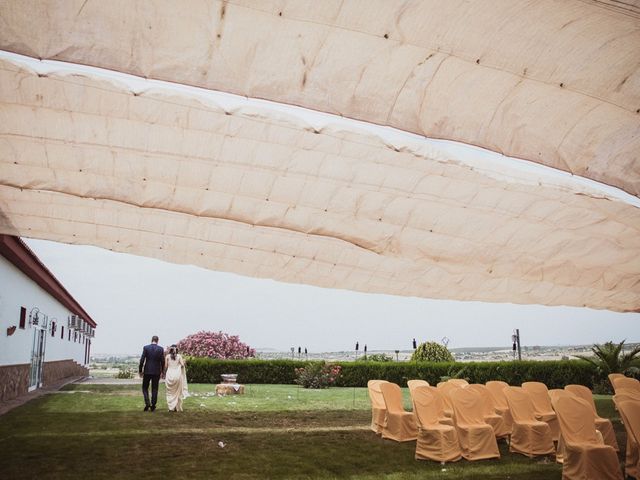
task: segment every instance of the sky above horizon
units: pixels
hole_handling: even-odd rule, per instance
[[[640,342],[640,313],[621,313],[583,308],[449,301],[364,293],[284,283],[207,270],[194,266],[173,264],[154,259],[113,252],[95,247],[63,244],[41,240],[23,239],[98,324],[92,353],[137,354],[153,335],[160,336],[160,344],[168,345],[200,330],[222,331],[240,336],[241,340],[255,348],[287,351],[292,347],[308,348],[309,352],[322,352],[352,350],[356,341],[372,350],[409,350],[414,337],[419,341],[449,339],[449,348],[500,346],[510,347],[512,330],[519,328],[523,346],[602,343],[607,340]]]

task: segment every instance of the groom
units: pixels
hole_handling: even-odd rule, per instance
[[[151,344],[144,346],[139,365],[139,376],[143,378],[142,387],[145,403],[144,411],[155,411],[156,407],[158,392],[158,388],[160,377],[163,373],[164,365],[164,351],[162,347],[158,345],[158,336],[153,336]],[[150,403],[148,391],[150,381],[152,388],[152,397]]]

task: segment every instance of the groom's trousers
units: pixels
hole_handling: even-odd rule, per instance
[[[156,406],[158,394],[158,390],[160,375],[156,375],[144,374],[143,379],[142,386],[143,396],[144,394],[145,405],[150,406]],[[151,385],[152,392],[151,403],[149,400],[149,395],[148,391],[150,381]]]

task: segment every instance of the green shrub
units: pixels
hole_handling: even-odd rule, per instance
[[[187,369],[187,378],[189,383],[208,383],[217,384],[222,382],[221,374],[228,373],[238,373],[238,382],[246,384],[295,384],[295,368],[300,368],[306,365],[305,361],[283,360],[225,360],[189,357],[186,359]]]
[[[440,344],[436,342],[424,342],[418,346],[412,355],[411,360],[414,361],[441,362],[455,362],[455,359],[446,346]]]
[[[374,362],[368,361],[346,362],[334,362],[341,367],[340,375],[335,382],[335,386],[352,387],[365,387],[370,379],[382,379],[396,383],[404,387],[409,379],[424,379],[434,386],[444,377],[451,377],[459,373],[471,383],[485,383],[490,380],[502,380],[512,385],[519,385],[526,381],[539,381],[544,383],[550,388],[562,388],[568,384],[580,384],[593,388],[595,382],[600,380],[595,367],[589,363],[577,360],[556,361],[456,362]],[[238,373],[238,382],[248,384],[295,384],[296,376],[295,369],[305,367],[311,363],[322,365],[325,362],[309,362],[289,360],[220,360],[201,358],[187,358],[187,380],[192,383],[220,383],[222,373]]]

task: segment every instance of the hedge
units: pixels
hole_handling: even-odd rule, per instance
[[[369,379],[383,379],[405,386],[408,379],[424,379],[434,386],[440,381],[441,377],[456,376],[467,379],[470,383],[485,383],[490,380],[502,380],[511,385],[518,385],[527,381],[539,381],[545,383],[548,388],[562,388],[568,384],[580,384],[592,388],[599,378],[595,367],[587,362],[576,360],[556,361],[467,362],[447,363],[412,362],[331,362],[343,368],[335,386],[352,387],[365,387]],[[220,383],[222,373],[237,373],[239,382],[249,384],[295,384],[295,368],[303,367],[310,362],[291,360],[222,360],[203,358],[188,358],[187,363],[187,375],[189,383]]]

